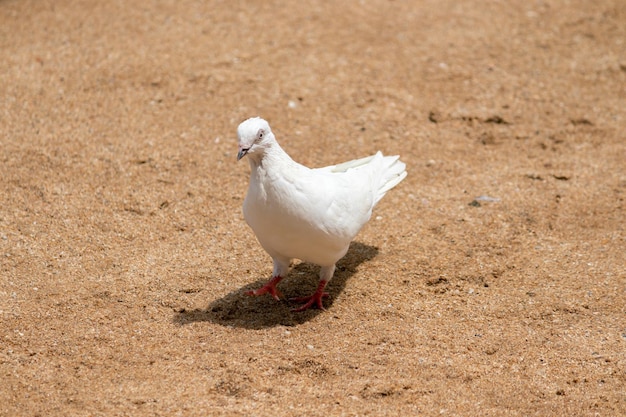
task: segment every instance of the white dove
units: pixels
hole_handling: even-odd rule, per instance
[[[370,218],[373,208],[384,195],[406,177],[405,164],[399,160],[399,156],[384,156],[379,152],[372,156],[322,168],[311,169],[296,162],[280,147],[267,121],[257,117],[242,122],[237,128],[239,149],[237,161],[247,155],[251,169],[249,188],[243,204],[243,211],[245,219],[254,232],[260,244],[273,259],[273,277],[265,286],[246,294],[257,296],[268,293],[278,300],[280,294],[276,286],[288,273],[291,260],[295,258],[321,266],[318,288],[311,296],[294,299],[305,304],[294,311],[303,311],[313,306],[324,310],[322,299],[329,295],[323,290],[333,276],[336,262],[345,255],[352,240]]]

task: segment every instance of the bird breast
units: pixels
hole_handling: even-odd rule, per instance
[[[313,177],[310,171],[283,173],[275,175],[258,166],[251,174],[249,189],[243,207],[244,217],[265,250],[273,257],[295,258],[325,266],[330,266],[345,255],[350,242],[369,218],[371,206],[359,211],[349,205],[355,201],[347,196],[331,195],[325,176]]]

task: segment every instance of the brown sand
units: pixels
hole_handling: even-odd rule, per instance
[[[626,7],[624,0],[590,1],[287,1],[82,1],[0,0],[0,416],[379,415],[626,415],[626,259],[624,198],[626,193]],[[316,167],[382,151],[401,154],[410,176],[385,197],[337,269],[326,311],[290,312],[291,303],[242,295],[270,278],[271,262],[242,218],[241,207],[248,180],[248,162],[235,163],[237,124],[256,114],[268,118],[281,144],[297,161]],[[280,287],[286,296],[304,295],[316,288],[317,267],[299,262]],[[485,195],[500,201],[474,200]]]

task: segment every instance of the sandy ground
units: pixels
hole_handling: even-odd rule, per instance
[[[622,1],[312,1],[85,1],[1,0],[0,17],[0,416],[412,415],[626,416],[626,3]],[[290,312],[291,302],[244,296],[243,291],[260,286],[271,275],[271,261],[243,220],[241,207],[248,183],[249,164],[236,161],[236,127],[243,119],[259,115],[269,120],[281,145],[299,162],[317,167],[382,151],[402,155],[410,175],[386,196],[337,269],[326,311]],[[286,296],[306,295],[316,287],[317,266],[295,262],[290,277],[279,286]]]

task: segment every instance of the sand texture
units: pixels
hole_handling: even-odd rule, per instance
[[[189,1],[0,0],[0,416],[608,416],[626,415],[626,1],[466,1]],[[236,126],[251,115],[269,120],[279,142],[294,159],[308,166],[322,166],[382,152],[401,155],[410,175],[383,199],[339,265],[323,310],[292,313],[293,303],[243,294],[270,279],[272,264],[244,220],[241,210],[250,168],[245,160],[237,162]],[[295,260],[290,276],[278,286],[286,297],[304,296],[316,288],[318,267]]]

